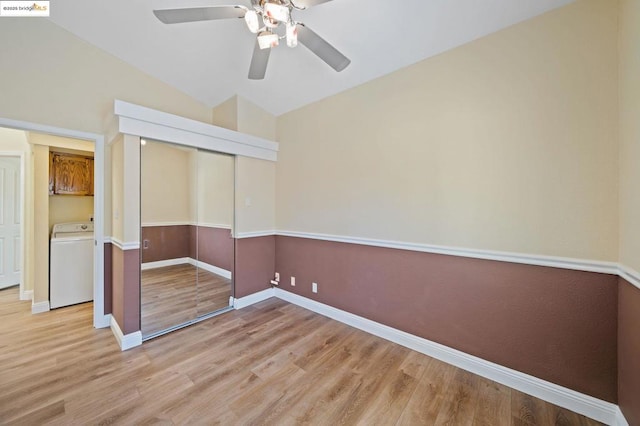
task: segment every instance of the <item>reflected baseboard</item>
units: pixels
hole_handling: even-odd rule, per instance
[[[228,279],[232,279],[232,272],[198,260],[189,257],[170,259],[152,262],[146,262],[141,264],[141,270],[147,270],[183,264],[190,264],[192,265]]]
[[[159,268],[177,265],[183,264],[190,263],[190,258],[186,257],[182,258],[177,258],[151,262],[141,263],[141,270],[146,270]]]
[[[232,275],[231,271],[226,270],[207,263],[190,258],[188,258],[188,262],[192,265],[228,279],[232,279]]]

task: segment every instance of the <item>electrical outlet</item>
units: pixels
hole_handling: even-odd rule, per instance
[[[318,284],[314,282],[312,284],[312,292],[314,293],[318,293]]]
[[[291,278],[291,286],[295,286],[296,285],[295,282],[295,278],[293,275]]]
[[[280,274],[277,272],[275,272],[275,281],[280,281]]]

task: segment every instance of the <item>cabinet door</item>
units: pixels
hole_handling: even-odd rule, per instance
[[[62,195],[93,195],[93,160],[90,158],[70,155],[52,154],[52,190],[53,194]]]

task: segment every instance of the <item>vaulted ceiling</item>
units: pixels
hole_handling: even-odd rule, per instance
[[[212,107],[237,94],[253,102],[276,116],[381,76],[568,3],[572,0],[335,0],[296,12],[293,19],[307,25],[352,60],[351,65],[338,74],[302,45],[292,49],[282,43],[272,51],[264,80],[248,80],[247,75],[256,36],[249,32],[243,19],[235,19],[166,25],[153,16],[152,9],[160,9],[235,4],[250,6],[250,0],[120,0],[98,1],[58,0],[51,2],[51,20],[81,38]]]

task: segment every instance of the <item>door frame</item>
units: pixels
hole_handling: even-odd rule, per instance
[[[21,151],[0,151],[0,157],[8,157],[19,158],[20,170],[19,202],[21,215],[20,216],[20,246],[19,250],[20,260],[20,270],[19,275],[20,279],[19,286],[19,292],[20,300],[31,300],[28,294],[25,294],[24,285],[24,279],[25,273],[24,269],[25,261],[24,251],[25,243],[25,223],[26,211],[25,188],[25,153]]]
[[[104,192],[105,184],[104,180],[105,160],[105,139],[104,135],[76,130],[11,119],[0,117],[0,126],[20,130],[91,141],[95,143],[94,162],[94,282],[93,323],[95,328],[105,328],[110,326],[111,314],[105,314],[104,309],[104,204],[105,196]],[[20,286],[24,286],[23,279]],[[23,215],[27,212],[23,210]]]

